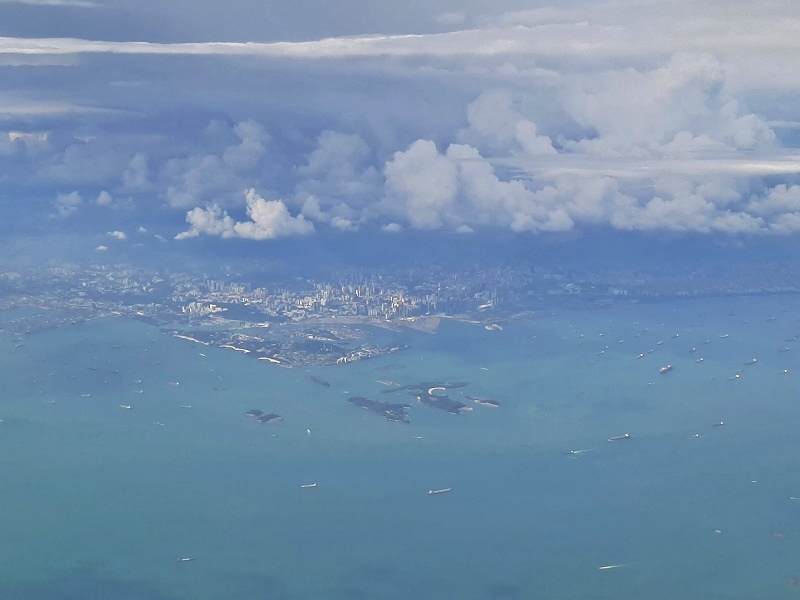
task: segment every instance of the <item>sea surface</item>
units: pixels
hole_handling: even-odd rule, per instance
[[[780,599],[800,595],[800,435],[800,303],[795,295],[622,304],[608,308],[541,313],[493,332],[471,323],[445,321],[437,334],[376,332],[381,339],[409,343],[409,350],[372,361],[317,369],[286,369],[233,351],[208,347],[165,335],[153,327],[118,317],[23,336],[0,333],[0,599],[29,600],[417,599]],[[407,384],[425,381],[464,381],[470,385],[448,392],[474,408],[459,417],[432,409],[376,380]],[[412,404],[409,426],[391,422],[346,402],[353,395]],[[282,423],[262,426],[243,414],[253,407],[285,416]],[[0,311],[0,325],[30,312],[34,308]],[[491,409],[462,398],[467,395],[491,398],[503,406]],[[306,379],[310,373],[331,383],[325,388]],[[431,496],[427,490],[443,488],[453,491]]]

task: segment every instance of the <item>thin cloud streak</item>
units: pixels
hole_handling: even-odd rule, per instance
[[[520,25],[467,29],[435,34],[373,35],[351,37],[334,37],[302,42],[233,42],[159,43],[143,41],[120,42],[69,38],[28,38],[0,37],[0,54],[77,54],[100,53],[123,54],[258,56],[284,58],[313,59],[392,56],[397,57],[426,56],[452,57],[461,56],[502,56],[520,54],[548,57],[565,56],[590,58],[605,56],[629,58],[651,54],[662,54],[676,51],[721,53],[735,57],[754,52],[776,54],[796,51],[800,19],[789,18],[779,27],[747,23],[726,23],[727,29],[709,26],[700,37],[693,26],[668,21],[635,29],[623,28],[620,24],[546,23],[532,26]]]
[[[538,157],[534,159],[499,157],[486,159],[493,164],[529,176],[547,179],[570,175],[587,176],[605,176],[628,179],[649,179],[657,176],[670,175],[685,175],[695,177],[714,175],[723,175],[745,177],[800,174],[800,153],[791,153],[781,156],[770,156],[759,159],[744,157],[720,158],[708,158],[698,157],[682,159],[639,160],[626,158],[614,159],[607,159],[561,154],[555,159],[549,160]]]

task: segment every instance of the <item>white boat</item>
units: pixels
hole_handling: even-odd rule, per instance
[[[313,488],[317,487],[317,483],[311,483],[309,484],[304,484],[300,486],[302,488],[300,489]]]
[[[182,557],[177,560],[177,562],[190,562],[194,560],[194,558],[192,557]]]
[[[452,491],[452,488],[441,488],[443,489],[439,489],[435,490],[431,489],[428,492],[429,495],[432,495],[444,493]]]
[[[132,406],[130,405],[120,404],[119,407],[124,409],[131,410],[132,408]]]

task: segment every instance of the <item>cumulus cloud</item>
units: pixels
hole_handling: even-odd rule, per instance
[[[247,120],[235,125],[233,131],[239,139],[239,143],[230,146],[225,149],[222,156],[223,163],[236,171],[244,171],[254,168],[264,154],[266,148],[266,144],[270,141],[270,137],[260,124],[252,120]]]
[[[127,239],[127,235],[122,231],[115,230],[117,231],[108,231],[107,235],[117,240],[125,240]]]
[[[236,221],[217,205],[206,208],[197,207],[187,212],[186,220],[191,228],[176,235],[175,239],[185,239],[204,234],[226,238],[240,238],[258,240],[265,240],[296,235],[308,235],[314,231],[314,225],[302,215],[292,216],[282,200],[266,200],[259,196],[255,190],[250,189],[245,192],[247,221]]]
[[[104,245],[100,245],[96,247],[96,251],[103,252],[107,251],[109,249],[108,246]]]
[[[96,198],[95,203],[99,206],[111,206],[113,203],[113,198],[109,192],[102,190]]]
[[[295,199],[302,207],[302,214],[318,222],[328,222],[334,228],[345,230],[356,230],[370,205],[381,192],[382,180],[379,172],[371,165],[372,151],[365,141],[358,135],[326,130],[317,137],[315,149],[307,156],[306,162],[296,169],[297,175],[302,178],[295,187]]]
[[[385,168],[387,201],[385,205],[388,211],[403,216],[415,229],[438,229],[453,216],[456,195],[458,190],[457,169],[453,163],[439,153],[434,143],[429,140],[417,140],[406,150],[395,154],[393,160],[387,163]]]
[[[165,195],[168,203],[172,208],[184,208],[206,202],[233,202],[241,189],[252,182],[251,176],[264,154],[269,137],[260,125],[253,121],[244,121],[234,126],[233,131],[238,141],[224,147],[219,154],[190,155],[184,158],[174,158],[169,160],[164,167],[159,178],[167,184]],[[227,131],[224,125],[213,121],[207,131],[210,135],[224,135]]]
[[[502,90],[495,90],[483,93],[467,106],[467,119],[470,126],[458,133],[460,139],[479,148],[494,151],[503,151],[530,156],[553,155],[557,153],[549,136],[539,135],[537,124],[523,117],[513,107],[513,98],[509,92]]]
[[[54,206],[56,211],[55,215],[62,218],[66,218],[74,215],[83,203],[81,196],[76,190],[67,194],[58,194],[54,202]]]
[[[590,79],[575,80],[562,94],[563,105],[568,114],[580,125],[589,129],[593,135],[565,142],[566,149],[610,157],[672,156],[706,152],[769,150],[775,145],[776,137],[763,118],[743,111],[739,102],[728,95],[725,88],[726,77],[724,65],[713,56],[677,53],[671,56],[667,64],[651,70],[641,71],[631,68],[603,72]]]
[[[358,226],[352,221],[343,217],[336,216],[331,219],[331,226],[338,230],[345,231],[358,231]]]
[[[57,148],[58,153],[43,165],[38,174],[40,179],[61,184],[80,185],[101,185],[117,180],[124,169],[127,159],[125,152],[121,149],[118,141],[108,136],[101,137],[73,138],[62,148]]]
[[[46,155],[50,149],[50,142],[48,133],[40,131],[17,131],[0,132],[0,156],[14,157],[32,159]]]
[[[390,216],[401,216],[414,229],[456,229],[461,226],[479,225],[508,227],[516,231],[555,231],[572,229],[573,222],[549,190],[531,191],[520,181],[503,181],[497,176],[493,167],[474,147],[461,144],[452,144],[441,154],[431,140],[417,140],[405,151],[399,152],[385,165],[386,195],[382,204],[383,211]]]
[[[148,191],[152,186],[150,179],[150,171],[148,162],[148,158],[143,152],[137,152],[128,162],[126,167],[122,174],[122,187],[125,191],[134,192],[141,192]]]

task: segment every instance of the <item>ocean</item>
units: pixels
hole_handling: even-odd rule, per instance
[[[758,599],[787,598],[800,593],[800,477],[798,470],[800,312],[795,295],[682,300],[541,313],[491,332],[476,324],[445,320],[438,333],[376,331],[377,338],[410,344],[408,351],[349,365],[312,369],[284,369],[230,350],[207,347],[162,334],[154,327],[121,318],[109,318],[25,336],[0,334],[0,523],[0,597],[17,600],[438,599],[547,598]],[[379,382],[464,381],[470,385],[449,391],[450,397],[481,396],[501,402],[499,409],[464,401],[474,409],[457,417],[425,406]],[[390,422],[345,401],[352,395],[412,404],[409,425]],[[254,408],[284,416],[282,423],[262,426],[243,414]],[[27,308],[0,312],[0,325],[26,313]],[[305,379],[310,373],[331,383],[326,388]],[[453,491],[429,496],[430,488]]]

